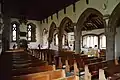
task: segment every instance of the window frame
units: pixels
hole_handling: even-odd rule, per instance
[[[97,46],[99,47],[99,36],[96,34],[86,34],[82,36],[82,44],[81,42],[82,46],[82,49],[84,47],[83,42],[83,38],[86,36],[96,36],[98,38],[98,42]]]
[[[102,34],[99,34],[99,45],[100,49],[106,49],[106,47],[102,47],[101,42],[102,44],[101,40],[101,36],[105,36],[106,39],[106,35],[104,33],[100,33]],[[106,42],[107,42],[107,41],[106,40]]]
[[[30,23],[28,24],[27,25],[27,35],[26,35],[28,43],[29,42],[36,42],[36,25],[32,23]],[[28,40],[28,27],[30,24],[31,28],[31,40]]]
[[[57,33],[55,34],[54,35],[54,45],[57,46],[58,46],[59,42],[59,38],[58,40],[58,44],[56,44],[56,34],[58,37],[58,33]]]
[[[14,22],[11,22],[11,34],[12,32],[11,39],[12,42],[17,42],[19,39],[19,35],[20,31],[19,28],[20,24],[16,21],[12,21]],[[13,40],[13,27],[14,23],[16,26],[16,40]]]

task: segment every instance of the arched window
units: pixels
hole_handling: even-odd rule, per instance
[[[62,39],[62,43],[63,47],[65,44],[65,40],[66,36],[64,34]]]
[[[28,35],[28,41],[31,41],[32,36],[31,38],[31,33],[32,29],[31,31],[31,25],[28,25],[27,31]]]
[[[100,34],[100,48],[103,49],[101,48],[106,48],[106,36],[102,34],[101,36]]]
[[[54,45],[58,45],[58,35],[57,32],[54,36]]]
[[[14,24],[12,25],[13,29],[13,34],[12,32],[13,37],[12,40],[15,41],[16,41],[16,40],[17,36],[16,38],[17,34],[16,35],[17,31],[16,33],[17,28],[16,24]]]
[[[58,45],[58,34],[57,32],[54,36],[54,45]],[[62,40],[62,45],[65,46],[66,44],[66,35],[63,35]]]
[[[83,36],[83,46],[85,47],[89,47],[87,48],[91,47],[94,48],[95,45],[99,46],[98,45],[98,36],[94,35],[85,35],[87,36]]]
[[[27,25],[27,40],[33,42],[37,41],[36,40],[36,25],[32,24],[34,23],[30,23],[28,24]]]
[[[19,39],[18,36],[19,38],[18,34],[19,28],[19,23],[17,23],[16,21],[11,23],[12,33],[12,41],[14,42],[18,40]]]

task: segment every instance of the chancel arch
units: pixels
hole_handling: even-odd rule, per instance
[[[120,10],[119,12],[120,8],[120,2],[114,9],[111,15],[110,16],[109,20],[108,25],[106,28],[106,33],[107,37],[106,38],[107,42],[106,49],[107,47],[106,57],[107,55],[107,60],[112,60],[117,58],[120,57],[119,45],[120,45],[119,41],[120,39],[119,40],[120,30],[120,23],[119,25],[120,19]]]
[[[48,48],[50,48],[50,44],[53,42],[53,38],[55,30],[57,30],[57,29],[56,25],[53,21],[50,26],[49,30],[48,43]]]
[[[59,43],[58,50],[61,51],[63,47],[63,43],[62,45],[63,41],[63,38],[65,38],[65,46],[68,46],[68,43],[67,36],[64,36],[65,33],[74,32],[74,29],[73,22],[70,18],[66,17],[64,17],[60,24],[59,29],[59,35],[58,33],[59,41],[58,45]]]
[[[81,51],[81,47],[82,45],[81,46],[82,33],[86,31],[91,31],[97,29],[104,29],[106,25],[105,20],[104,22],[103,16],[101,12],[93,8],[87,8],[80,16],[77,22],[75,32],[76,30],[75,37],[75,51],[76,53],[80,53]]]

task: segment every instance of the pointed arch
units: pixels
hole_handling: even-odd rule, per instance
[[[83,25],[87,18],[88,18],[88,16],[90,16],[91,14],[95,14],[98,15],[100,18],[103,19],[103,14],[99,11],[93,8],[87,8],[80,16],[78,20],[76,26],[78,30],[83,28]],[[104,20],[103,21],[104,21]],[[104,22],[105,23],[105,22]]]
[[[95,15],[99,16],[99,17],[103,22],[104,27],[106,27],[106,23],[103,19],[103,16],[101,12],[93,8],[87,8],[80,16],[77,22],[76,26],[76,30],[74,31],[76,31],[75,36],[75,51],[76,53],[80,53],[81,51],[81,39],[82,35],[81,37],[82,33],[82,30],[84,26],[84,23],[91,14],[95,14]]]
[[[50,26],[49,30],[48,43],[48,48],[50,48],[50,45],[53,40],[53,36],[54,32],[57,28],[55,23],[53,21]]]
[[[106,27],[106,32],[107,38],[106,36],[107,43],[105,44],[107,44],[106,48],[107,50],[106,54],[107,58],[106,56],[107,60],[111,60],[115,59],[119,57],[119,55],[117,52],[116,54],[118,47],[114,47],[120,44],[116,44],[117,42],[117,40],[115,40],[116,36],[115,38],[116,34],[116,29],[120,24],[119,25],[120,17],[120,10],[119,12],[120,8],[120,2],[119,2],[112,12],[109,18],[108,25],[107,29]]]
[[[59,29],[59,34],[61,34],[64,30],[65,26],[68,22],[73,23],[73,21],[68,17],[64,17],[60,24]]]
[[[58,50],[61,51],[62,49],[62,39],[64,34],[64,30],[66,26],[67,23],[69,22],[73,24],[73,21],[68,17],[64,17],[61,22],[59,26],[58,39],[59,41],[58,42],[59,46],[58,44]]]
[[[114,32],[115,33],[116,32],[116,28],[119,22],[118,22],[120,19],[120,10],[119,12],[120,8],[120,3],[118,3],[118,4],[114,9],[109,19],[108,26],[110,28],[110,32]]]

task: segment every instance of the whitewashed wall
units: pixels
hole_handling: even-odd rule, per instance
[[[36,20],[28,20],[28,23],[32,23],[36,25],[36,42],[30,42],[29,46],[31,46],[32,48],[37,48],[38,47],[38,44],[41,44],[41,39],[42,39],[42,36],[41,36],[41,27],[40,27],[40,21],[36,21]],[[20,30],[21,32],[27,32],[27,25],[24,24],[21,24],[19,28],[20,28]],[[12,39],[11,39],[10,48],[12,48],[14,44],[16,44],[16,42],[12,42]],[[16,21],[19,23],[18,19],[15,18],[11,18],[11,22]],[[11,33],[12,33],[12,32]],[[11,34],[12,35],[12,34]]]

